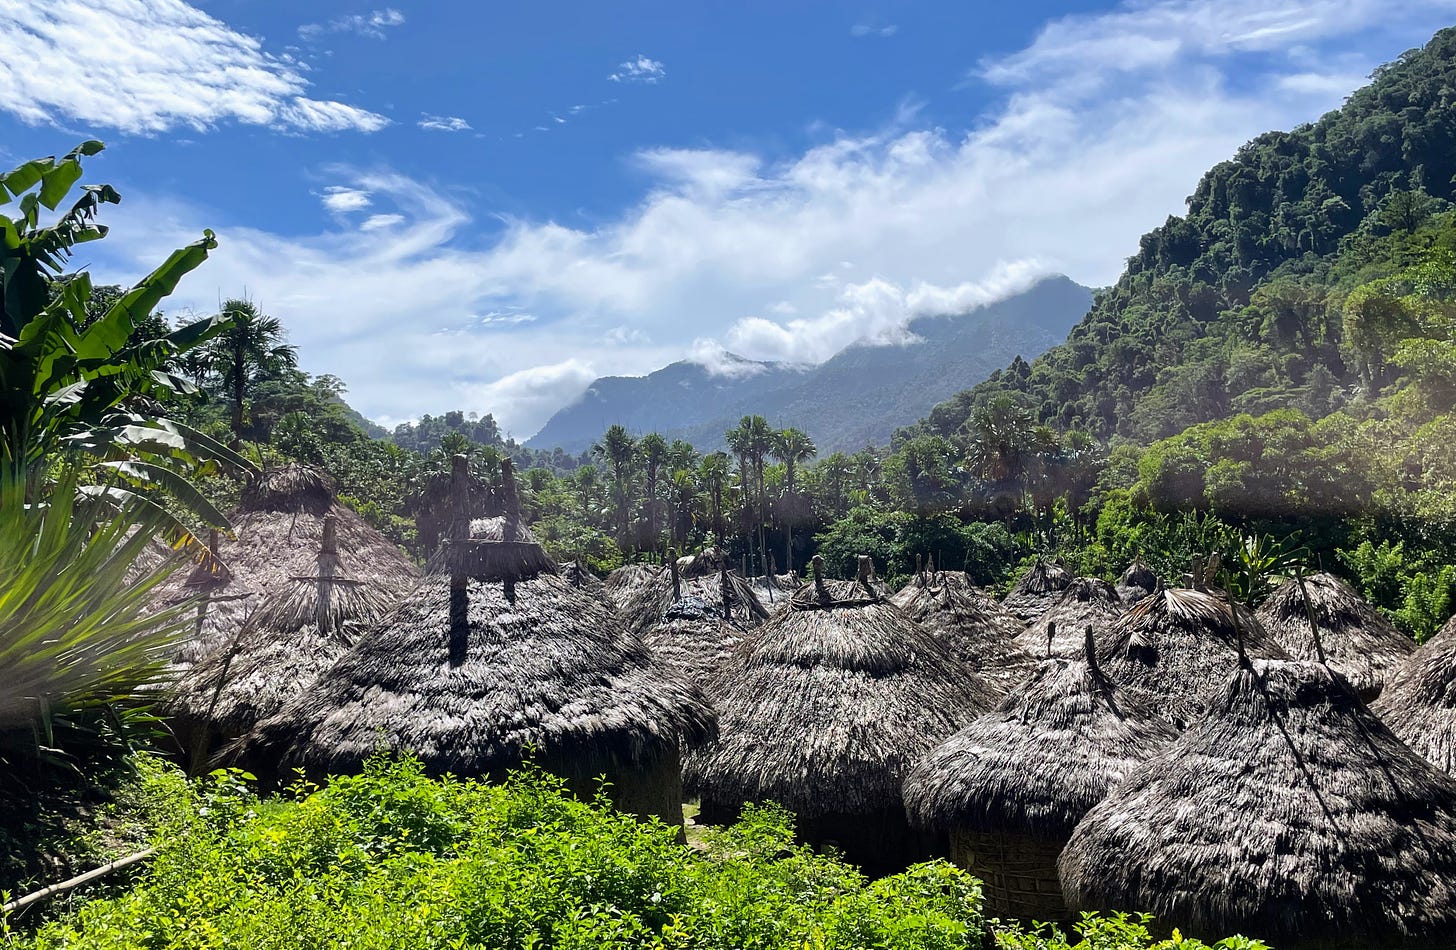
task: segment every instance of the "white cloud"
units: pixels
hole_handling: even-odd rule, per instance
[[[850,31],[851,35],[857,38],[870,37],[868,36],[890,37],[896,34],[899,26],[892,24],[877,25],[867,22],[861,22],[853,25]]]
[[[325,209],[336,214],[344,214],[364,210],[372,205],[372,196],[370,191],[364,189],[345,186],[328,186],[320,197]]]
[[[1068,51],[1088,64],[1080,78],[1043,56],[1047,43],[1072,34],[1049,27],[1030,48],[981,70],[1016,79],[1001,102],[963,128],[945,129],[899,113],[879,134],[838,134],[788,158],[727,149],[647,148],[633,159],[648,181],[636,203],[591,225],[510,217],[399,173],[328,171],[337,187],[366,192],[372,206],[404,219],[368,232],[343,219],[317,235],[282,235],[234,225],[136,194],[107,214],[116,238],[95,246],[126,259],[97,261],[103,280],[135,276],[210,225],[222,243],[210,262],[187,280],[171,306],[206,309],[244,288],[287,325],[309,371],[336,373],[351,382],[350,400],[370,417],[406,417],[458,408],[495,413],[509,431],[527,436],[598,375],[640,374],[686,356],[722,372],[746,371],[730,351],[754,358],[814,361],[855,338],[907,344],[906,322],[919,314],[965,310],[1013,291],[1041,273],[1056,271],[1093,286],[1112,282],[1144,232],[1181,210],[1201,174],[1256,133],[1313,119],[1338,103],[1359,76],[1418,40],[1445,13],[1435,11],[1355,56],[1348,47],[1368,40],[1369,22],[1353,19],[1346,33],[1299,33],[1309,48],[1299,55],[1209,42],[1142,69],[1117,72],[1115,90],[1095,89],[1102,67],[1084,52]],[[1121,7],[1110,18],[1201,10],[1201,0]],[[1088,20],[1080,32],[1094,38],[1108,33],[1101,20]],[[535,316],[519,323],[481,319],[481,315]],[[1237,49],[1228,63],[1206,50]],[[1234,16],[1239,37],[1256,32]]]
[[[290,57],[265,53],[260,41],[179,0],[47,0],[0,0],[0,88],[7,90],[0,106],[30,124],[52,123],[63,117],[124,132],[153,134],[178,126],[202,130],[227,121],[305,132],[376,131],[389,123],[384,116],[341,102],[307,98],[303,68]]]
[[[422,129],[438,131],[455,132],[468,131],[472,129],[470,125],[464,118],[453,116],[442,116],[430,114],[423,114],[417,125]]]
[[[359,226],[360,230],[366,232],[390,228],[401,223],[405,220],[403,215],[391,213],[369,215]]]
[[[615,82],[655,84],[665,78],[666,74],[664,64],[640,54],[635,58],[621,63],[608,79]]]
[[[476,320],[476,324],[480,326],[515,326],[535,322],[538,317],[527,313],[505,312],[490,312],[479,316]]]
[[[403,25],[405,21],[403,13],[392,7],[361,14],[345,15],[323,23],[306,24],[298,27],[298,34],[303,38],[312,40],[329,33],[352,33],[369,38],[386,39],[386,28]]]
[[[687,360],[702,366],[712,375],[733,378],[741,378],[760,374],[766,370],[764,363],[750,361],[731,353],[717,340],[706,338],[699,338],[690,345],[686,356]]]

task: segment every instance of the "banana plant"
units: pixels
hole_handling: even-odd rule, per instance
[[[197,241],[177,251],[93,321],[86,319],[93,288],[88,274],[64,274],[75,246],[103,238],[108,231],[95,219],[103,206],[120,202],[120,196],[110,185],[86,185],[66,210],[58,210],[82,175],[81,160],[103,150],[102,142],[87,141],[62,157],[31,160],[0,176],[0,207],[16,204],[0,214],[0,463],[25,476],[31,502],[45,495],[58,466],[80,468],[91,475],[78,489],[93,500],[150,512],[178,541],[195,542],[199,533],[188,524],[196,518],[209,527],[228,527],[225,517],[192,484],[194,477],[223,466],[246,471],[253,466],[230,448],[166,415],[166,403],[196,390],[184,376],[173,371],[179,357],[211,339],[227,327],[226,318],[203,319],[159,336],[138,332],[144,321],[185,275],[203,263],[218,243],[210,229]]]

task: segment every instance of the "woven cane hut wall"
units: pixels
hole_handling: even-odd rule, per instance
[[[980,832],[957,828],[950,832],[949,850],[951,860],[982,881],[986,915],[1027,921],[1062,922],[1073,918],[1063,898],[1057,863],[1064,841],[1008,831]]]

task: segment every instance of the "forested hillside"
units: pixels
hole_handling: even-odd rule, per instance
[[[1019,361],[931,411],[922,430],[950,436],[964,426],[974,407],[1004,393],[1014,394],[1041,422],[1146,441],[1176,434],[1190,425],[1236,413],[1295,407],[1317,418],[1392,380],[1371,353],[1377,341],[1351,325],[1343,306],[1347,293],[1361,283],[1416,261],[1438,236],[1421,227],[1449,206],[1456,169],[1456,30],[1447,30],[1383,68],[1339,110],[1291,131],[1265,133],[1204,175],[1188,200],[1188,212],[1145,234],[1116,285],[1099,294],[1094,306],[1065,342],[1027,365]]]

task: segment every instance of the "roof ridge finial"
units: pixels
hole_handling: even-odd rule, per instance
[[[505,517],[503,535],[504,541],[513,542],[519,539],[521,514],[519,498],[514,472],[514,462],[508,455],[501,459],[500,466]]]

